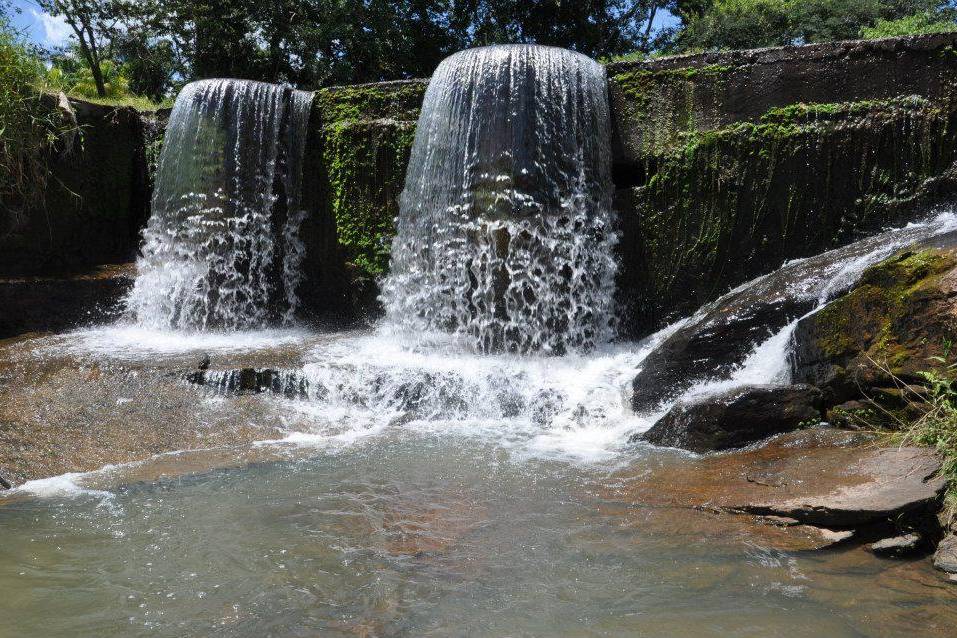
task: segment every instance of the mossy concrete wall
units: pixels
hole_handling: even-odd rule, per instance
[[[79,131],[70,144],[60,143],[48,152],[46,159],[50,173],[42,203],[23,210],[14,202],[0,202],[5,214],[0,217],[0,274],[33,274],[82,269],[93,265],[126,261],[134,256],[139,231],[148,216],[149,185],[144,152],[144,126],[139,114],[133,108],[105,106],[79,100],[70,100]]]
[[[619,294],[624,334],[642,336],[750,278],[779,267],[787,259],[807,256],[850,241],[877,228],[909,219],[955,193],[957,144],[957,34],[938,35],[684,56],[609,65],[616,204],[621,225]],[[326,210],[334,221],[340,247],[368,302],[374,301],[374,281],[385,272],[399,195],[426,81],[413,81],[328,89],[317,93],[316,104],[320,117]]]
[[[609,65],[616,204],[621,225],[619,293],[624,334],[644,335],[748,279],[778,267],[785,260],[815,254],[885,225],[909,219],[957,193],[957,34],[683,56]],[[401,188],[427,83],[426,79],[323,89],[316,93],[307,147],[307,205],[314,213],[302,227],[307,250],[303,296],[309,316],[340,325],[376,311],[377,280],[385,273]],[[148,211],[150,159],[160,148],[162,119],[152,124],[133,111],[74,102],[84,132],[83,146],[70,154],[50,157],[54,176],[43,209],[30,211],[25,224],[4,231],[0,240],[0,273],[41,272],[132,258]]]
[[[307,189],[316,200],[306,203],[315,214],[303,224],[302,235],[307,246],[306,273],[307,284],[302,293],[306,313],[319,321],[341,325],[377,313],[377,281],[386,272],[398,203],[411,150],[417,120],[427,83],[423,79],[320,89],[315,93],[305,169]]]
[[[622,226],[620,294],[626,332],[638,336],[682,316],[738,284],[777,267],[789,259],[808,256],[852,240],[879,227],[911,219],[954,194],[954,163],[957,158],[957,33],[928,36],[686,56],[608,66],[613,117],[617,206]]]

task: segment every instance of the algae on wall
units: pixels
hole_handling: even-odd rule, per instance
[[[359,276],[367,279],[380,277],[387,269],[395,218],[398,213],[398,196],[403,186],[419,110],[427,84],[421,80],[324,89],[317,92],[314,107],[321,122],[322,161],[325,174],[326,206],[335,222],[336,232],[343,259],[356,267]]]
[[[742,282],[778,268],[785,260],[813,255],[889,225],[901,224],[929,211],[931,187],[939,186],[957,163],[957,56],[951,36],[878,43],[846,43],[689,57],[609,69],[615,125],[617,205],[622,231],[619,289],[625,335],[640,336],[690,312]]]
[[[307,285],[300,288],[300,296],[306,315],[319,322],[337,326],[348,325],[378,311],[376,282],[386,271],[398,208],[398,196],[402,189],[420,105],[427,85],[426,81],[403,81],[321,89],[314,96],[304,169],[306,207],[315,212],[305,219],[299,233],[307,247],[303,270]]]

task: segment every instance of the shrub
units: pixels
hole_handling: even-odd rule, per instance
[[[44,100],[40,91],[46,71],[40,60],[8,23],[0,18],[0,235],[15,230],[23,218],[23,211],[41,202],[48,175],[43,155],[63,134],[67,126],[55,105],[49,100]]]
[[[920,13],[895,20],[880,20],[872,27],[865,27],[861,29],[860,36],[865,39],[876,39],[880,38],[935,33],[949,32],[957,30],[957,23],[950,20],[940,20],[938,16],[928,13]]]

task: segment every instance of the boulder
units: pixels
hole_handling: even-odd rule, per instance
[[[934,556],[934,567],[949,574],[957,574],[957,534],[951,533],[944,537],[939,544]]]
[[[880,447],[878,438],[871,434],[829,429],[807,429],[772,437],[766,444],[724,454],[687,458],[678,457],[662,469],[646,470],[622,477],[604,496],[642,508],[688,508],[714,513],[738,514],[764,528],[794,529],[812,527],[835,531],[862,530],[862,536],[874,538],[873,532],[888,529],[922,530],[933,525],[947,481],[937,476],[942,460],[933,449],[909,447]]]
[[[681,448],[697,452],[704,452],[741,447],[773,435],[794,430],[809,422],[815,423],[821,419],[821,392],[808,385],[780,386],[763,386],[746,386],[718,395],[687,402],[679,402],[647,432],[640,438],[653,444]]]
[[[637,413],[653,410],[661,401],[676,396],[702,378],[729,376],[751,351],[756,344],[766,339],[793,319],[811,309],[813,301],[774,293],[768,286],[760,285],[753,288],[737,290],[705,307],[688,322],[668,337],[647,356],[632,384],[632,407]],[[770,277],[778,283],[788,276],[776,273]]]
[[[957,329],[957,309],[953,303],[957,292],[957,249],[931,248],[917,251],[905,251],[866,270],[853,289],[818,312],[801,320],[795,329],[792,362],[792,376],[795,382],[812,384],[824,388],[827,404],[832,405],[867,397],[892,410],[906,409],[910,399],[919,399],[921,391],[902,388],[899,381],[921,383],[920,373],[934,366],[934,360],[946,358]],[[954,372],[942,365],[941,373],[948,374]]]

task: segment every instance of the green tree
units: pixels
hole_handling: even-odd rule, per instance
[[[916,14],[895,20],[880,20],[872,27],[863,27],[860,36],[866,39],[871,39],[933,33],[949,32],[957,30],[957,23],[952,19],[940,19],[940,14],[924,13]]]
[[[534,43],[567,47],[595,57],[606,57],[649,47],[652,23],[658,11],[666,4],[652,0],[591,0],[580,2],[569,2],[565,0],[476,0],[473,11],[473,43],[478,45],[511,42]]]
[[[937,0],[695,0],[687,1],[677,0],[672,9],[682,20],[682,26],[677,34],[674,47],[678,50],[730,49],[818,42],[858,38],[863,29],[871,28],[882,21],[894,21],[918,14],[926,16],[933,22],[953,21],[955,17],[954,2]]]
[[[117,31],[121,15],[120,5],[112,0],[36,0],[39,7],[54,16],[61,16],[71,29],[81,54],[90,71],[97,95],[104,98],[107,94],[107,89],[102,68],[105,51]]]

